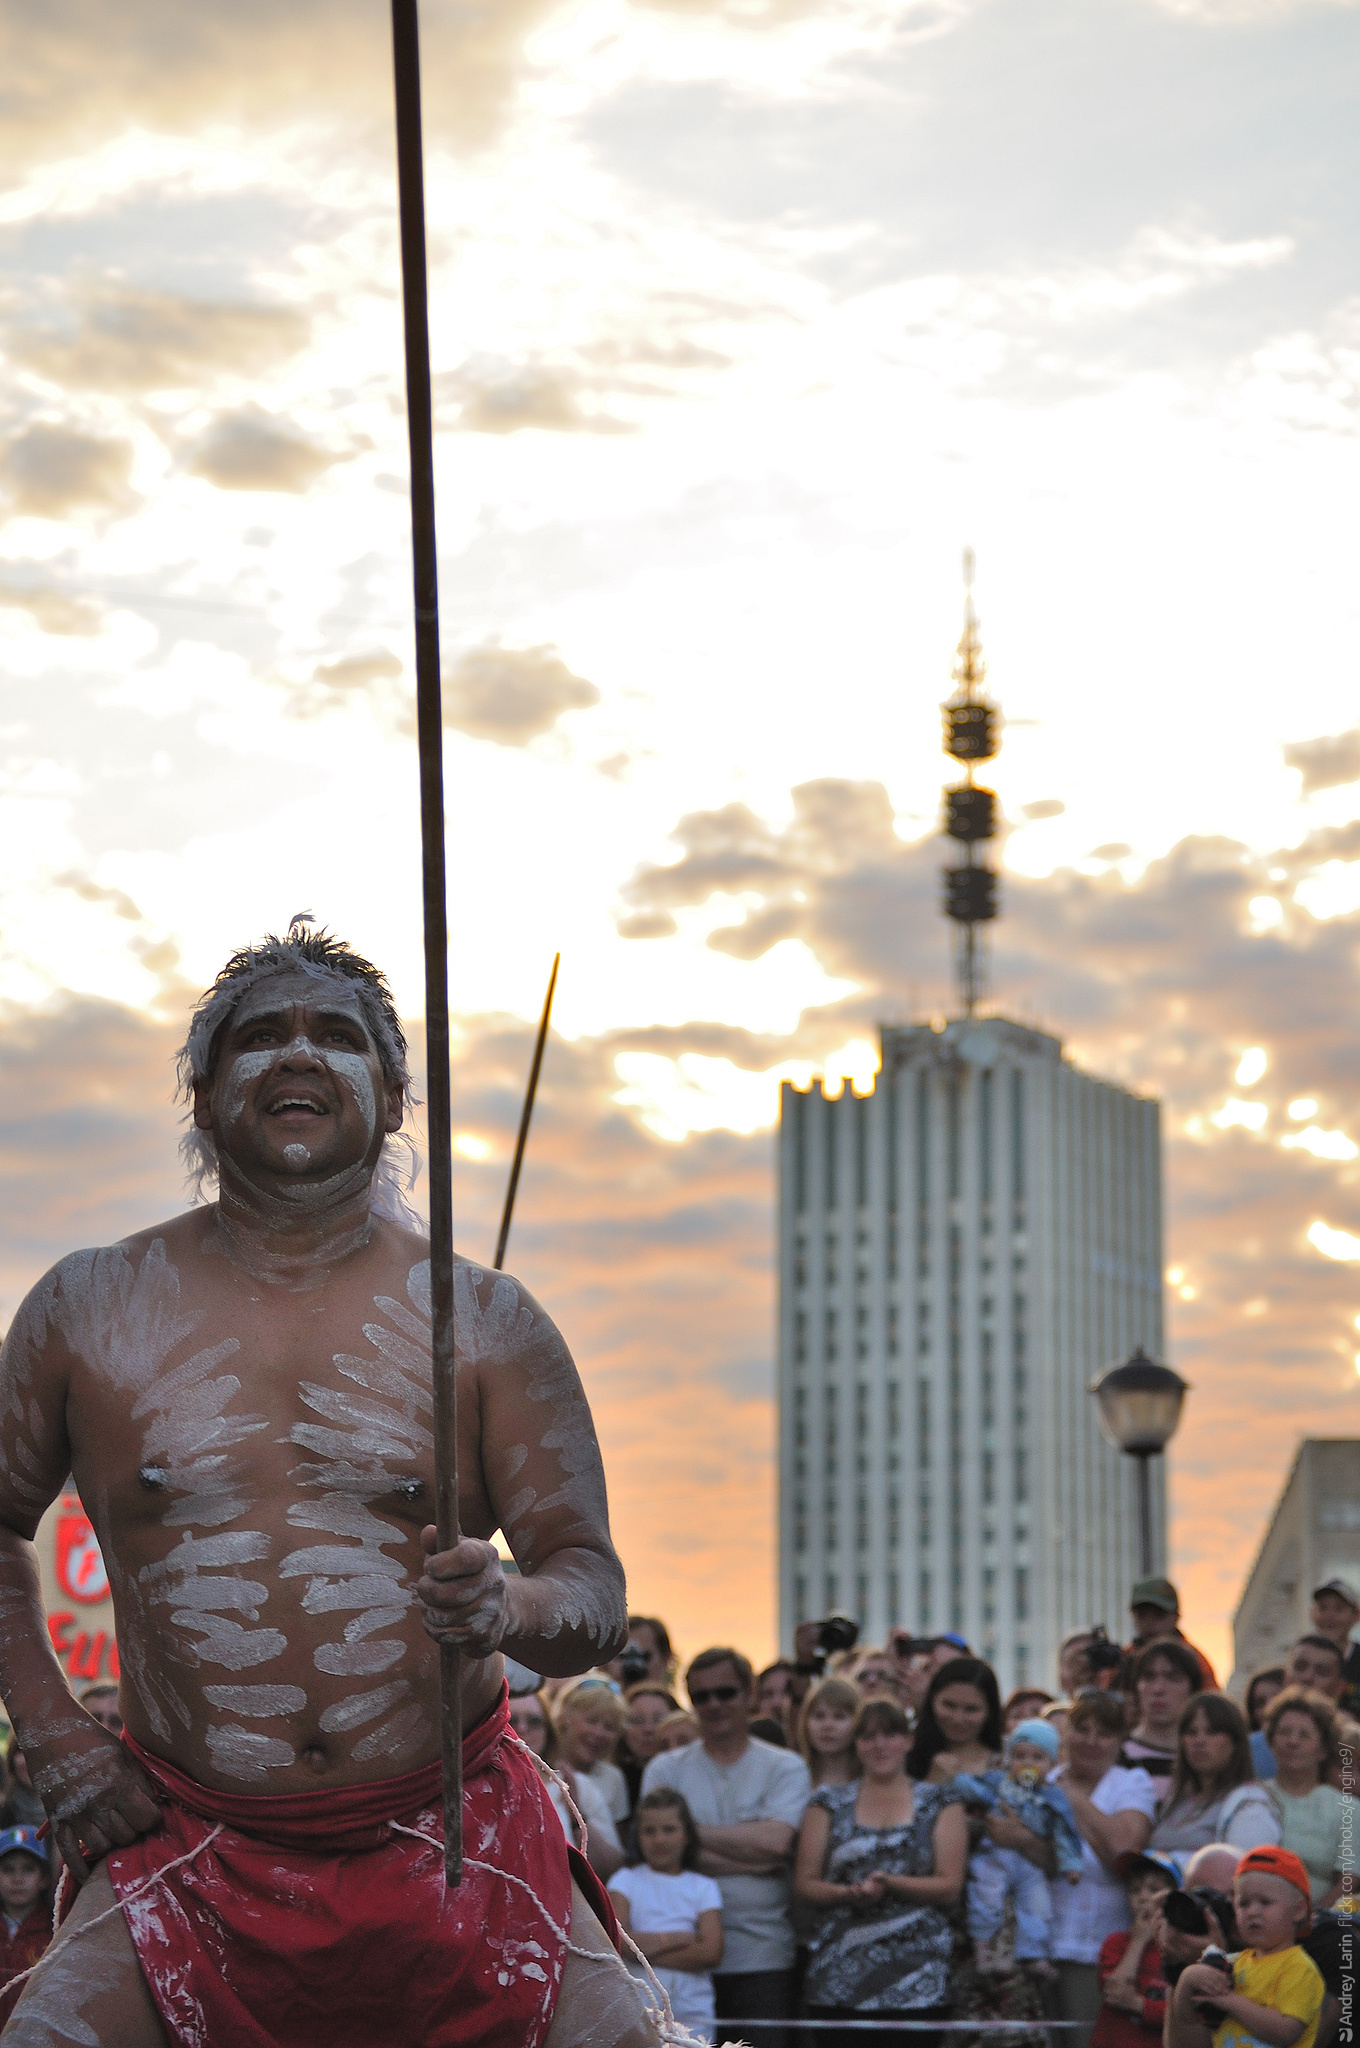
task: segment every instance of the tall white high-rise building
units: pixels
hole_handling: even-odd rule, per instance
[[[783,1087],[780,1134],[780,1312],[779,1337],[781,1636],[787,1646],[796,1621],[847,1611],[873,1643],[891,1626],[960,1633],[995,1666],[1004,1687],[1027,1680],[1053,1685],[1062,1637],[1100,1620],[1119,1638],[1139,1563],[1134,1469],[1102,1436],[1088,1382],[1140,1344],[1155,1358],[1162,1343],[1162,1230],[1158,1103],[1077,1071],[1055,1037],[998,1017],[963,1016],[944,1027],[883,1028],[881,1071],[869,1096]],[[1164,1570],[1164,1498],[1159,1460],[1154,1461],[1154,1569]]]

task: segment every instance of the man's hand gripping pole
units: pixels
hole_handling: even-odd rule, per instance
[[[398,180],[410,466],[414,586],[417,718],[421,813],[425,968],[433,1377],[438,1549],[453,1550],[460,1540],[458,1508],[451,1163],[451,1121],[442,722],[419,50],[417,0],[392,0]],[[446,1879],[451,1888],[460,1884],[462,1868],[462,1728],[461,1653],[456,1647],[440,1644],[441,1712]]]

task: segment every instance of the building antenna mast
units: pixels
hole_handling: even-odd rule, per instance
[[[944,752],[965,767],[965,781],[945,789],[943,831],[963,849],[960,864],[944,869],[944,911],[956,927],[954,957],[957,996],[963,1015],[972,1018],[985,991],[985,953],[979,926],[996,919],[998,912],[998,876],[978,852],[996,834],[996,798],[993,792],[974,785],[974,763],[992,758],[999,749],[997,708],[982,690],[987,668],[982,656],[978,621],[973,601],[974,555],[970,548],[962,556],[965,591],[964,627],[953,665],[954,692],[943,706]]]

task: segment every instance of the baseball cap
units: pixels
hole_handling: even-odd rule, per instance
[[[1172,1614],[1179,1614],[1179,1601],[1176,1589],[1166,1578],[1146,1578],[1135,1583],[1130,1594],[1130,1607],[1135,1608],[1141,1605],[1153,1606]]]
[[[35,1829],[27,1826],[15,1826],[0,1831],[0,1857],[15,1851],[26,1853],[34,1857],[46,1868],[48,1861],[47,1855]]]
[[[1315,1588],[1311,1597],[1315,1599],[1324,1593],[1333,1593],[1355,1608],[1360,1609],[1360,1591],[1340,1576],[1335,1576]]]
[[[1237,1865],[1235,1875],[1242,1875],[1254,1872],[1283,1878],[1300,1892],[1308,1905],[1311,1919],[1311,1885],[1308,1871],[1300,1858],[1293,1852],[1276,1845],[1260,1845],[1246,1852]]]
[[[1141,1868],[1154,1870],[1168,1878],[1173,1886],[1179,1889],[1182,1883],[1183,1874],[1176,1859],[1168,1855],[1146,1848],[1140,1851],[1128,1851],[1116,1859],[1115,1868],[1117,1875],[1126,1879]]]

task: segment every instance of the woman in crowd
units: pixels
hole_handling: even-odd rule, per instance
[[[854,1746],[861,1775],[845,1784],[824,1784],[814,1792],[800,1832],[795,1870],[795,1895],[820,1913],[804,1988],[808,2017],[924,2020],[947,2018],[952,1931],[949,1915],[962,1894],[967,1855],[967,1825],[962,1807],[938,1784],[914,1781],[905,1769],[911,1729],[902,1709],[891,1699],[865,1701],[855,1721]],[[899,2039],[912,2048],[934,2048],[937,2035],[881,2035],[885,2046]]]
[[[1123,1747],[1123,1763],[1143,1768],[1155,1781],[1168,1782],[1175,1768],[1180,1720],[1191,1698],[1203,1690],[1203,1674],[1198,1657],[1190,1647],[1173,1639],[1157,1639],[1133,1661],[1132,1690],[1136,1706],[1135,1724]]]
[[[1063,1738],[1064,1760],[1050,1776],[1067,1794],[1083,1845],[1083,1869],[1076,1884],[1054,1883],[1050,1952],[1056,1972],[1056,2019],[1094,2024],[1102,2003],[1096,1963],[1107,1935],[1129,1927],[1129,1908],[1119,1869],[1122,1858],[1146,1848],[1158,1797],[1152,1779],[1140,1768],[1128,1768],[1117,1761],[1128,1730],[1124,1709],[1119,1695],[1087,1689],[1072,1702]],[[1085,2048],[1090,2032],[1065,2034],[1066,2048]]]
[[[1308,1870],[1314,1908],[1330,1908],[1342,1894],[1343,1843],[1348,1844],[1353,1859],[1357,1837],[1357,1802],[1324,1780],[1338,1746],[1337,1716],[1331,1703],[1318,1693],[1291,1686],[1272,1699],[1265,1713],[1265,1732],[1276,1761],[1276,1777],[1266,1786],[1281,1823],[1280,1844],[1298,1856]]]
[[[513,1697],[508,1705],[512,1727],[524,1745],[566,1781],[571,1797],[585,1824],[587,1840],[583,1848],[590,1864],[606,1882],[625,1860],[619,1836],[602,1794],[589,1778],[580,1776],[559,1757],[556,1736],[546,1703],[538,1693]],[[579,1849],[583,1846],[581,1834],[561,1785],[550,1779],[546,1787],[567,1839]]]
[[[911,1776],[945,1784],[958,1770],[978,1775],[998,1764],[1002,1742],[1001,1705],[996,1678],[990,1667],[980,1659],[960,1656],[942,1665],[932,1678],[919,1716],[909,1764]]]
[[[1285,1671],[1282,1665],[1263,1668],[1254,1674],[1248,1684],[1244,1705],[1246,1723],[1250,1734],[1255,1734],[1263,1729],[1266,1710],[1272,1699],[1285,1688]]]
[[[857,1686],[846,1680],[834,1676],[818,1681],[807,1694],[800,1711],[795,1744],[808,1765],[813,1786],[848,1784],[859,1771],[854,1746],[854,1724],[862,1701]]]
[[[623,1774],[627,1788],[630,1813],[636,1805],[643,1771],[647,1762],[660,1751],[659,1731],[663,1722],[680,1710],[678,1701],[663,1685],[645,1681],[628,1689],[625,1694],[625,1720],[615,1753],[614,1761]]]
[[[624,1730],[626,1711],[623,1700],[609,1679],[589,1674],[558,1695],[552,1711],[560,1754],[578,1775],[592,1780],[601,1794],[616,1827],[626,1822],[630,1809],[627,1782],[618,1766],[609,1761]]]
[[[1242,1851],[1281,1840],[1279,1818],[1264,1786],[1255,1783],[1248,1735],[1244,1719],[1235,1703],[1222,1693],[1202,1693],[1192,1698],[1181,1714],[1176,1761],[1170,1784],[1162,1797],[1150,1844],[1159,1853],[1188,1855],[1209,1844],[1222,1843]]]
[[[945,1786],[960,1771],[979,1776],[999,1764],[1002,1743],[1000,1698],[994,1673],[983,1660],[959,1656],[941,1667],[932,1679],[920,1712],[907,1770],[912,1774]],[[962,1899],[951,1916],[953,1932],[951,1979],[955,2018],[1029,2023],[1044,2017],[1045,2001],[1041,1973],[1031,1964],[1014,1958],[1016,1929],[1014,1911],[1009,1911],[992,1946],[993,1971],[980,1973]],[[1051,1847],[1001,1804],[986,1815],[978,1807],[968,1810],[970,1854],[985,1834],[1000,1846],[1018,1851],[1048,1875],[1054,1867]]]
[[[1004,1704],[1002,1719],[1002,1733],[1003,1739],[1011,1734],[1021,1721],[1041,1716],[1045,1708],[1053,1703],[1053,1695],[1041,1689],[1030,1687],[1020,1687],[1013,1691]]]
[[[781,1658],[760,1672],[756,1678],[754,1718],[777,1721],[787,1736],[792,1726],[791,1714],[798,1675],[792,1661]]]
[[[863,1702],[857,1686],[845,1678],[834,1676],[819,1680],[808,1690],[798,1714],[795,1745],[808,1765],[812,1786],[846,1785],[859,1775],[859,1762],[854,1747],[855,1721]],[[807,1964],[810,1944],[819,1923],[820,1911],[795,1895],[791,1907],[800,1983]]]

